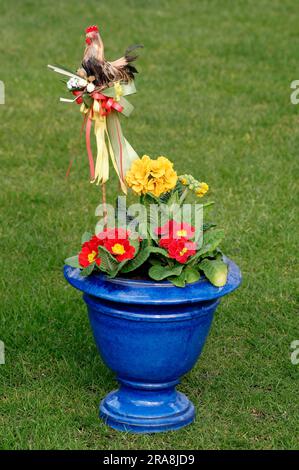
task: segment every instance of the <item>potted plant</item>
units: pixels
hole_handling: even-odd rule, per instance
[[[126,97],[136,92],[134,81],[136,52],[140,45],[130,46],[122,57],[112,62],[105,60],[104,45],[98,27],[94,24],[86,29],[84,54],[81,67],[74,73],[65,68],[49,65],[50,69],[63,76],[72,98],[59,98],[64,103],[77,102],[83,116],[91,182],[102,186],[103,203],[97,213],[101,216],[93,233],[86,232],[83,236],[81,251],[76,255],[67,259],[64,274],[68,282],[83,293],[96,343],[104,362],[115,372],[120,388],[105,397],[100,404],[100,415],[112,428],[135,432],[155,432],[176,429],[189,424],[194,418],[194,407],[187,397],[175,389],[180,378],[192,368],[200,354],[208,334],[215,310],[221,298],[236,289],[242,280],[238,267],[221,252],[220,245],[224,232],[206,219],[211,203],[198,204],[208,190],[208,185],[190,175],[178,176],[171,161],[162,156],[152,160],[147,154],[140,158],[124,136],[120,123],[120,116],[129,116],[134,108]],[[123,194],[129,188],[139,197],[138,202],[126,207],[126,197],[119,197],[115,207],[107,205],[105,186],[109,178],[109,161],[115,169]],[[97,154],[94,162],[90,138],[93,124],[96,140]]]
[[[139,204],[125,208],[119,202],[116,212],[106,204],[103,208],[104,218],[97,226],[96,234],[84,233],[80,254],[67,259],[64,274],[70,284],[82,291],[88,310],[90,322],[98,349],[104,362],[116,375],[120,388],[107,395],[100,404],[100,416],[114,429],[143,433],[173,430],[191,423],[194,418],[194,407],[187,397],[175,389],[181,377],[193,367],[201,352],[210,329],[215,310],[221,298],[236,289],[241,281],[240,270],[234,263],[223,255],[219,247],[224,232],[209,222],[201,223],[211,204],[199,204],[196,200],[188,203],[188,196],[202,197],[208,190],[208,184],[196,180],[190,175],[177,176],[172,164],[167,158],[163,157],[153,160],[148,155],[134,161],[126,176],[126,182],[139,197]]]

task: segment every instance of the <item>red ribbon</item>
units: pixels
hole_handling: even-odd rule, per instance
[[[117,101],[110,97],[108,97],[98,92],[95,92],[91,95],[93,99],[94,99],[101,102],[101,108],[100,112],[101,116],[107,116],[113,109],[121,113],[123,110],[123,106],[120,105]]]
[[[91,94],[92,98],[100,102],[101,104],[101,108],[100,112],[101,116],[107,116],[113,109],[120,113],[122,112],[124,108],[115,100],[111,97],[108,97],[98,92],[93,92],[95,93]],[[82,104],[83,100],[82,95],[84,94],[80,91],[72,91],[73,95],[78,97],[76,100],[77,104]]]
[[[83,94],[82,92],[77,90],[78,91],[72,91],[72,93],[74,96],[78,96],[78,98],[76,100],[77,104],[82,104],[83,102],[82,94]]]

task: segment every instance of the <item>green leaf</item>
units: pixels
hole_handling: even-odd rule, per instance
[[[127,273],[135,270],[145,263],[151,254],[159,254],[165,257],[169,257],[167,251],[161,248],[152,246],[148,246],[147,241],[148,240],[143,240],[140,247],[139,251],[137,255],[134,259],[128,261],[124,267],[121,271],[123,273]]]
[[[177,287],[185,287],[186,282],[185,277],[185,271],[183,270],[181,274],[178,276],[169,277],[168,280],[172,283]]]
[[[65,264],[70,266],[74,268],[80,268],[79,259],[78,255],[70,257],[66,259],[65,260]]]
[[[86,93],[82,96],[84,104],[89,108],[92,106],[93,102],[93,98],[87,93]]]
[[[98,249],[99,256],[101,260],[100,269],[100,270],[104,271],[109,274],[113,274],[116,269],[117,271],[117,269],[119,265],[120,264],[108,250],[102,246],[99,246]]]
[[[162,194],[159,198],[161,203],[166,204],[167,204],[171,196],[172,196],[173,190]]]
[[[188,266],[184,271],[186,284],[187,283],[192,283],[197,282],[200,278],[200,274],[198,270],[194,268]]]
[[[104,271],[108,276],[110,278],[114,278],[128,261],[129,260],[125,260],[121,262],[118,262],[116,258],[105,248],[101,246],[100,245],[98,249],[99,251],[99,256],[101,259],[100,270]]]
[[[217,249],[205,253],[200,256],[200,258],[199,262],[204,259],[207,258],[215,259],[218,256],[216,255],[222,254],[221,250],[219,248],[215,248]],[[196,264],[195,265],[196,267]]]
[[[164,249],[159,247],[149,247],[150,253],[153,254],[160,254],[165,257],[168,258],[169,258],[168,252]]]
[[[198,250],[196,254],[190,258],[187,264],[191,264],[194,265],[194,262],[198,260],[201,256],[207,253],[212,252],[215,250],[220,243],[224,236],[224,232],[221,228],[216,230],[210,230],[204,233],[203,236],[203,243],[202,247]]]
[[[203,226],[203,230],[204,232],[210,229],[211,228],[216,227],[217,224],[213,223],[204,223]]]
[[[178,180],[175,187],[171,190],[167,192],[162,194],[159,198],[160,202],[166,204],[168,204],[169,200],[174,197],[176,202],[179,203],[180,198],[182,194],[186,188],[182,183]],[[175,201],[173,200],[169,203],[171,204]]]
[[[135,270],[143,264],[148,258],[150,253],[148,245],[146,240],[142,240],[139,251],[135,257],[131,260],[129,260],[121,271],[123,273],[127,273]]]
[[[198,268],[202,270],[206,277],[213,285],[217,287],[221,287],[225,285],[227,281],[228,268],[225,262],[220,258],[213,260],[207,259],[202,260],[198,267]]]
[[[176,190],[176,192],[172,192],[171,196],[170,197],[167,202],[167,205],[171,207],[171,206],[175,205],[179,205],[179,194]]]
[[[128,261],[129,260],[125,260],[119,263],[118,264],[116,268],[109,273],[107,273],[109,278],[115,278],[120,271],[123,267]]]
[[[85,277],[90,275],[92,272],[95,266],[95,263],[90,264],[88,267],[87,267],[81,270],[81,275]]]
[[[201,254],[206,253],[206,252],[215,250],[222,240],[224,236],[224,232],[221,228],[216,230],[212,230],[207,232],[203,235],[203,245],[199,251]]]
[[[161,259],[153,257],[149,257],[149,259],[148,260],[151,265],[161,265]]]
[[[202,205],[203,208],[207,208],[215,204],[215,202],[213,201],[209,201],[211,202],[208,202]]]
[[[88,241],[92,238],[92,233],[87,231],[85,232],[84,232],[82,236],[81,241],[82,244]]]
[[[173,191],[178,192],[179,199],[181,197],[186,188],[186,186],[185,186],[178,180],[175,187]]]
[[[192,283],[197,282],[200,278],[200,274],[197,269],[196,269],[186,266],[182,271],[180,275],[176,276],[172,276],[168,278],[170,282],[172,282],[175,286],[180,287],[184,287],[186,283]]]
[[[145,205],[149,205],[154,203],[158,204],[160,203],[160,199],[153,194],[152,193],[148,193],[143,196],[143,201],[141,202]]]
[[[145,228],[146,227],[150,238],[155,240],[157,238],[155,234],[155,229],[157,226],[164,225],[169,219],[169,210],[167,205],[160,202],[159,198],[157,198],[151,194],[147,194],[141,197],[141,203],[145,208],[145,213],[139,216],[139,229],[141,236],[145,236],[146,231]]]
[[[136,256],[139,250],[140,246],[140,242],[137,238],[135,239],[130,238],[129,241],[132,246],[134,246],[135,250],[135,256]]]
[[[215,203],[213,200],[202,205],[204,211],[203,214],[204,220],[208,220],[207,219],[209,215],[212,211]]]
[[[148,273],[151,278],[158,281],[166,278],[170,276],[178,276],[180,275],[182,271],[184,266],[182,265],[171,267],[167,266],[155,265],[150,268]]]

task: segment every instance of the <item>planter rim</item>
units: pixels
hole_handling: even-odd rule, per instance
[[[224,296],[235,290],[240,285],[242,278],[239,267],[233,261],[228,258],[224,257],[224,261],[228,264],[228,276],[226,285],[222,287],[214,287],[206,278],[202,278],[197,282],[187,285],[183,288],[177,287],[168,281],[137,280],[126,278],[120,278],[110,279],[105,275],[101,273],[97,273],[87,277],[81,276],[80,269],[68,266],[64,266],[64,275],[67,281],[75,288],[85,293],[101,299],[128,304],[135,304],[154,305],[158,304],[169,305],[187,304],[213,300]]]

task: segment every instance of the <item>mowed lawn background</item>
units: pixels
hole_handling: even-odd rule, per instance
[[[298,366],[291,365],[291,341],[299,339],[298,312],[295,308],[296,170],[299,147],[299,107],[290,103],[290,82],[299,78],[299,6],[291,0],[218,1],[214,0],[133,1],[1,0],[0,79],[5,83],[6,103],[0,106],[1,210],[1,301],[0,339],[5,342],[6,363],[0,367],[0,449],[298,449]],[[136,108],[130,118],[121,120],[125,134],[139,154],[165,155],[174,161],[179,173],[190,173],[209,184],[211,189],[208,199],[216,201],[214,220],[227,231],[223,248],[241,267],[244,277],[243,286],[220,305],[204,351],[194,370],[184,378],[180,387],[195,403],[197,412],[195,424],[176,432],[141,436],[115,432],[98,420],[98,403],[116,384],[112,374],[102,363],[95,346],[80,293],[67,285],[62,274],[63,259],[79,250],[81,233],[95,227],[94,209],[100,201],[100,188],[89,183],[87,158],[83,139],[78,138],[82,120],[78,105],[59,104],[59,96],[68,96],[58,76],[47,70],[46,64],[57,63],[75,69],[80,63],[84,47],[84,27],[95,23],[99,25],[106,47],[106,57],[111,60],[120,56],[128,45],[142,42],[145,47],[138,61],[137,94],[130,99]],[[108,186],[108,197],[112,203],[117,193],[117,181],[113,175]],[[65,173],[72,156],[75,160],[69,179],[65,181]]]

